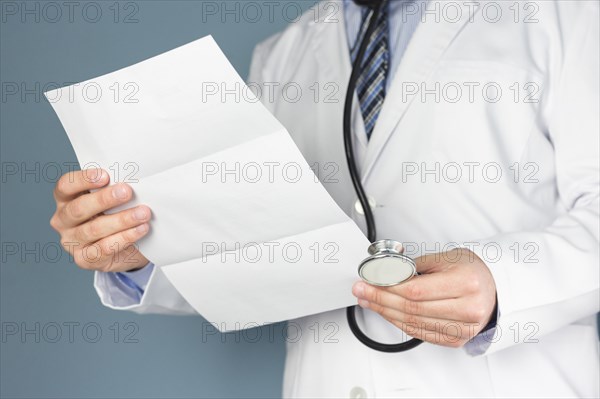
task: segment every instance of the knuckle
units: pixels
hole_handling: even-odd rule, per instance
[[[413,315],[412,315],[409,314],[404,317],[404,322],[409,325],[413,325],[416,326],[418,323],[418,318]]]
[[[89,262],[87,261],[85,256],[84,251],[77,251],[73,253],[73,260],[76,265],[82,269],[86,270],[90,270],[91,266]]]
[[[371,310],[377,313],[378,313],[383,316],[387,316],[389,313],[386,309],[377,303],[371,302],[369,304],[370,311]]]
[[[76,172],[71,172],[64,174],[60,177],[55,186],[55,193],[62,194],[64,194],[68,192],[68,188],[73,181],[74,173]]]
[[[131,244],[126,244],[121,251],[120,251],[116,260],[120,262],[120,261],[124,261],[126,262],[130,260],[132,256],[134,256],[138,251],[137,245],[134,243],[129,243]]]
[[[382,292],[378,289],[373,289],[371,295],[371,302],[373,302],[377,304],[380,304],[382,299]]]
[[[103,254],[101,246],[98,242],[93,244],[86,245],[82,248],[81,252],[83,260],[91,266],[96,266],[99,260],[103,258]]]
[[[112,268],[113,262],[107,262],[98,267],[97,268],[98,271],[106,273],[112,271]]]
[[[75,228],[73,234],[76,241],[80,243],[86,243],[89,241],[88,236],[89,238],[89,234],[87,230],[89,229],[88,224],[84,224]]]
[[[130,229],[123,231],[122,235],[123,241],[123,247],[126,247],[131,245],[136,242],[136,241],[138,237],[136,236],[135,229]]]
[[[384,307],[380,305],[375,305],[375,308],[377,308],[377,313],[378,313],[382,316],[387,319],[395,319],[393,312],[390,308]]]
[[[95,219],[85,224],[85,230],[84,230],[87,235],[87,237],[92,239],[97,239],[101,238],[102,230],[103,230],[101,224],[102,223],[101,219]]]
[[[79,201],[75,200],[68,202],[65,208],[66,214],[75,219],[80,219],[84,216],[84,211]]]
[[[113,196],[110,188],[106,188],[96,193],[98,206],[103,209],[108,209],[112,207],[114,203],[114,198]]]
[[[476,322],[481,321],[485,316],[485,310],[482,306],[478,305],[477,306],[473,306],[468,313],[468,316],[471,321]]]
[[[84,169],[80,171],[83,182],[84,181],[87,183],[96,183],[104,173],[106,173],[107,172],[100,168],[90,168],[88,169]]]
[[[117,223],[119,230],[124,230],[132,225],[133,221],[135,220],[133,214],[133,210],[129,210],[125,212],[120,212],[117,217]],[[124,232],[127,233],[129,232]]]
[[[97,243],[97,245],[99,257],[105,257],[110,256],[112,247],[113,247],[113,243],[106,240],[102,240]]]
[[[413,300],[417,300],[421,299],[422,295],[423,295],[422,290],[418,284],[407,284],[405,288],[405,294],[408,299]]]
[[[375,288],[369,285],[370,284],[365,284],[364,293],[364,299],[365,299],[370,302],[374,302],[374,294]]]
[[[479,280],[477,276],[475,275],[470,275],[466,280],[466,286],[469,292],[474,293],[479,291],[481,285]]]
[[[54,213],[49,222],[50,225],[55,231],[60,232],[60,225],[58,219],[58,217],[56,213]]]
[[[68,244],[74,245],[71,243],[84,244],[86,242],[81,231],[82,228],[83,227],[79,226],[74,228],[69,232],[69,236],[71,236],[72,242]]]
[[[421,309],[421,305],[417,302],[409,300],[408,299],[405,303],[405,307],[406,313],[411,314],[420,314]]]
[[[98,237],[97,226],[96,222],[91,221],[81,225],[76,228],[76,237],[78,241],[84,244],[95,241]]]

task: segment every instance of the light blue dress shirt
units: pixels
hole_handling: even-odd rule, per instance
[[[148,265],[141,269],[129,272],[111,273],[107,273],[109,281],[114,288],[118,288],[123,295],[119,295],[120,299],[118,306],[125,306],[139,304],[141,300],[148,283],[154,267],[154,263],[148,263]]]
[[[422,12],[425,8],[426,0],[391,0],[389,4],[389,33],[390,67],[386,85],[387,90],[392,81],[413,34],[421,20]],[[141,300],[155,265],[150,263],[145,267],[135,272],[113,273],[108,273],[108,282],[112,287],[111,291],[120,290],[119,300],[114,305],[125,306],[139,304]],[[351,50],[356,44],[363,17],[366,8],[357,5],[351,0],[343,0],[345,27],[349,46]],[[495,324],[498,314],[497,312],[491,324],[486,327],[485,334],[481,333],[466,345],[467,352],[472,355],[477,355],[485,352],[490,343],[490,338],[494,336]]]

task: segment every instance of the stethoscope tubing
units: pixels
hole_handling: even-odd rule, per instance
[[[352,66],[352,70],[344,104],[343,127],[344,145],[346,158],[352,182],[359,201],[362,207],[367,227],[367,236],[371,243],[376,241],[376,228],[374,216],[358,172],[354,152],[352,136],[351,121],[353,99],[358,78],[361,71],[362,61],[370,39],[376,27],[376,23],[381,12],[386,5],[387,0],[383,0],[378,4],[376,8],[370,10],[371,15],[367,29],[358,49],[357,54]],[[391,353],[403,352],[414,348],[422,343],[423,341],[413,338],[407,341],[396,344],[384,344],[373,340],[364,334],[357,323],[355,312],[356,306],[351,306],[346,309],[347,320],[349,327],[357,339],[369,348],[382,352]]]

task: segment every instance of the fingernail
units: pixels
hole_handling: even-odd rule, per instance
[[[102,178],[103,174],[103,171],[98,169],[84,169],[83,172],[83,176],[86,181],[90,183],[96,184],[100,182]]]
[[[146,219],[147,219],[148,215],[147,209],[142,207],[139,207],[134,210],[134,218],[137,220],[142,221]]]
[[[369,302],[365,300],[361,299],[358,300],[358,305],[362,308],[368,308],[369,306]]]
[[[101,171],[100,175],[97,179],[95,183],[98,184],[102,184],[106,183],[108,179],[108,175],[105,171]]]
[[[127,189],[122,185],[117,185],[113,190],[113,194],[115,198],[120,199],[125,199],[127,196]]]
[[[140,225],[135,228],[138,233],[144,233],[148,231],[148,224],[144,223],[145,224]]]
[[[358,297],[363,297],[365,293],[365,290],[364,283],[360,282],[355,283],[353,287],[353,294]]]

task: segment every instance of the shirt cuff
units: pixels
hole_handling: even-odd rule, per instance
[[[497,322],[500,316],[498,302],[496,299],[496,304],[490,320],[483,330],[466,343],[464,347],[468,355],[474,356],[478,356],[484,354],[490,346],[493,341],[496,332],[496,328]]]
[[[149,262],[144,268],[131,272],[97,272],[95,282],[97,290],[104,303],[108,303],[114,307],[126,307],[140,304],[146,288],[148,284],[154,268],[153,264]]]
[[[120,272],[116,273],[122,279],[129,282],[133,283],[134,286],[143,293],[146,289],[147,286],[154,267],[153,263],[149,262],[146,266],[140,269],[133,271],[124,272]]]

